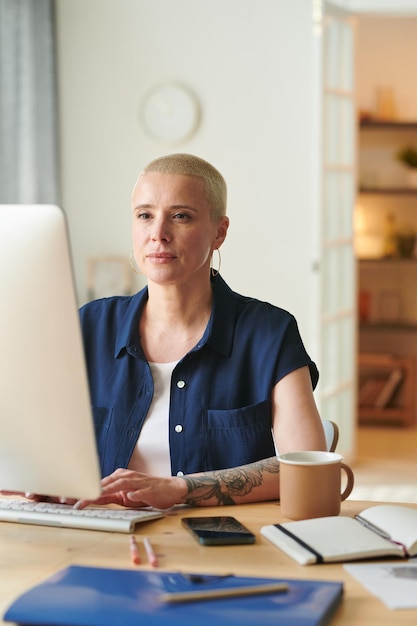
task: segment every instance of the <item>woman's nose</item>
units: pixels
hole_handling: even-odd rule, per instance
[[[165,221],[158,221],[154,223],[153,227],[154,226],[152,234],[152,239],[155,241],[168,241],[170,238],[169,230]]]

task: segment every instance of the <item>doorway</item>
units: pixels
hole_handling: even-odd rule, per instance
[[[363,306],[359,307],[358,326],[358,355],[369,354],[394,356],[411,361],[411,372],[403,374],[401,385],[390,400],[392,409],[379,414],[373,409],[379,391],[374,385],[374,394],[360,398],[361,389],[358,390],[358,405],[362,402],[372,406],[359,411],[364,416],[359,425],[358,455],[368,444],[373,446],[372,459],[387,462],[387,456],[392,459],[392,445],[400,451],[396,466],[401,467],[401,460],[415,459],[417,444],[415,364],[417,360],[417,293],[414,297],[417,274],[416,248],[410,255],[403,255],[398,248],[398,234],[409,232],[417,233],[417,190],[409,187],[404,166],[396,159],[400,148],[409,145],[417,146],[417,88],[415,84],[413,62],[417,52],[417,10],[401,16],[376,14],[356,15],[356,90],[357,108],[363,121],[358,130],[358,193],[355,214],[355,245],[358,258],[358,300]],[[408,401],[413,414],[413,422],[404,427],[395,419],[397,407],[405,407]],[[404,386],[408,375],[412,397],[405,397]],[[394,238],[391,250],[386,248],[393,234]]]

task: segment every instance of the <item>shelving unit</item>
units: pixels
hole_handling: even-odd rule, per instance
[[[415,379],[417,355],[417,299],[414,295],[414,285],[417,280],[417,257],[361,258],[358,262],[358,289],[367,295],[369,316],[363,320],[362,313],[359,327],[358,404],[359,422],[380,423],[409,426],[415,423],[417,398]],[[388,214],[395,214],[397,225],[411,218],[413,225],[417,227],[417,188],[407,186],[407,172],[395,159],[395,152],[405,145],[417,145],[417,121],[400,122],[392,121],[362,120],[359,126],[359,201],[368,218],[372,216],[372,227],[383,233]],[[401,371],[401,380],[389,401],[383,407],[378,400],[378,384],[382,388],[392,372]],[[364,390],[364,383],[368,380],[374,380],[369,382]],[[372,399],[372,387],[376,395]]]
[[[360,398],[365,389],[365,385],[369,385],[369,381],[381,381],[380,387],[376,384],[375,398],[370,397],[366,403],[359,403],[359,422],[368,422],[388,423],[409,426],[415,423],[415,360],[410,357],[398,357],[386,354],[359,354],[359,380],[358,389]],[[398,387],[394,391],[385,406],[376,406],[378,397],[391,374],[396,371],[401,371],[401,378],[398,383]]]

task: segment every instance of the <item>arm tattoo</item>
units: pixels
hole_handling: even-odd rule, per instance
[[[187,486],[188,493],[184,498],[184,503],[192,505],[199,505],[201,502],[215,498],[218,505],[230,505],[235,504],[234,497],[248,495],[255,487],[259,487],[263,481],[263,473],[279,474],[279,463],[275,457],[271,457],[251,464],[229,469],[211,471],[199,476],[184,476]]]

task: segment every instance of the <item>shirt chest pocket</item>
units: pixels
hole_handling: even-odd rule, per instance
[[[204,441],[205,455],[208,467],[215,469],[232,467],[253,462],[276,455],[271,426],[272,422],[271,405],[270,400],[237,409],[221,410],[207,410],[206,421],[204,432]]]

